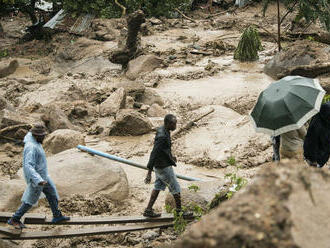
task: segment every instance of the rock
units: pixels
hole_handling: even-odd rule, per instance
[[[16,111],[11,111],[7,109],[2,109],[4,110],[0,111],[0,127],[1,129],[6,127],[21,124],[32,124],[37,121],[36,120],[25,113]]]
[[[164,102],[160,95],[153,89],[147,88],[146,88],[144,92],[141,96],[141,98],[135,99],[138,101],[151,106],[152,104],[156,103],[161,106],[165,105],[164,104]]]
[[[0,211],[7,212],[12,211],[16,211],[20,204],[22,195],[25,189],[26,184],[25,184],[24,180],[20,180],[14,179],[15,180],[4,179],[0,179]]]
[[[54,154],[76,147],[78,145],[85,145],[84,136],[84,135],[77,131],[72,130],[68,129],[58,129],[47,136],[44,142],[44,147],[45,151]]]
[[[116,39],[119,35],[119,31],[115,29],[114,28],[114,24],[112,20],[106,19],[94,19],[92,23],[92,28],[94,32],[94,33],[92,36],[93,39],[104,41],[111,41]]]
[[[325,45],[315,42],[310,42],[305,40],[303,41],[298,41],[296,42],[286,49],[284,49],[276,55],[266,64],[264,68],[264,72],[268,75],[276,79],[278,79],[285,76],[290,75],[292,70],[297,67],[301,66],[305,66],[320,65],[329,62],[330,58],[329,53],[324,53],[324,49]],[[296,72],[294,75],[306,76]]]
[[[42,117],[42,119],[45,123],[46,127],[48,128],[50,132],[52,132],[58,129],[77,129],[68,119],[64,112],[54,103],[46,107],[44,111],[45,111]]]
[[[7,102],[7,101],[4,97],[0,96],[0,111],[6,108],[8,103]]]
[[[133,109],[134,107],[134,98],[130,96],[127,96],[126,99],[125,107],[128,109]]]
[[[128,69],[126,73],[126,75],[129,79],[134,80],[141,74],[144,73],[148,72],[152,72],[154,69],[159,68],[162,66],[162,59],[153,55],[142,55],[133,60],[129,61],[128,65]]]
[[[147,112],[147,115],[150,117],[164,117],[166,115],[166,111],[156,103],[155,103],[151,105]]]
[[[142,235],[142,239],[145,240],[152,240],[158,237],[159,237],[159,233],[158,233],[154,231],[148,231]]]
[[[105,134],[108,135],[109,133],[112,122],[115,120],[113,116],[109,116],[111,117],[102,118],[98,118],[97,122],[92,125],[88,131],[88,134],[93,135]]]
[[[330,189],[330,172],[324,169],[320,170],[311,167],[307,168],[305,164],[297,164],[291,161],[289,163],[273,164],[264,165],[251,184],[247,186],[233,196],[233,198],[223,203],[218,207],[189,228],[181,239],[172,246],[177,248],[206,247],[210,248],[221,247],[287,247],[327,247],[330,241],[327,228],[330,212],[330,203],[326,197]]]
[[[207,207],[208,201],[198,192],[199,191],[195,192],[192,190],[186,189],[182,189],[181,193],[181,197],[182,205],[188,207],[189,209],[193,209],[193,206],[198,206],[205,210],[207,209]],[[171,193],[169,193],[166,195],[165,204],[170,206],[173,210],[176,206],[175,201]]]
[[[125,108],[126,98],[126,93],[124,88],[119,88],[108,97],[105,101],[101,103],[100,108],[100,115],[103,116],[116,115],[116,114],[119,110],[120,109]]]
[[[114,201],[122,201],[127,199],[129,190],[127,178],[125,173],[121,167],[113,164],[113,162],[107,159],[96,156],[92,156],[86,152],[81,152],[74,148],[57,154],[48,158],[48,171],[58,190],[60,197],[69,197],[75,194],[82,194],[91,196],[97,194],[105,195],[110,199]],[[22,168],[18,173],[19,177],[23,180]]]
[[[149,119],[141,114],[134,110],[130,110],[124,109],[126,110],[121,110],[117,113],[116,120],[111,124],[109,135],[122,136],[124,136],[133,135],[133,136],[145,134],[151,131],[152,129],[152,125]]]
[[[122,87],[124,88],[127,95],[132,97],[136,100],[141,98],[145,91],[145,86],[141,83],[134,81],[123,81],[113,85],[117,88],[121,88]]]
[[[13,74],[16,70],[18,68],[19,64],[17,60],[12,60],[8,66],[1,66],[0,69],[0,78],[2,78],[6,77],[11,74]]]
[[[140,112],[147,112],[150,107],[149,105],[143,104],[142,104],[140,108]]]

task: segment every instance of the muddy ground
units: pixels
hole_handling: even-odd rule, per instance
[[[261,13],[262,6],[250,6],[231,13],[211,16],[206,10],[198,10],[190,14],[197,22],[181,19],[147,20],[147,30],[141,38],[142,54],[154,54],[162,59],[164,66],[149,73],[139,75],[134,83],[154,90],[163,98],[165,112],[177,115],[179,123],[179,128],[192,119],[214,108],[214,112],[197,122],[195,126],[179,135],[173,142],[173,151],[178,159],[177,173],[199,178],[212,183],[209,194],[215,194],[221,185],[225,184],[224,176],[228,173],[236,173],[250,181],[262,165],[271,160],[272,151],[269,137],[262,134],[256,134],[249,120],[248,114],[255,102],[259,93],[274,80],[263,73],[263,68],[276,52],[277,47],[272,38],[266,35],[262,36],[263,49],[259,54],[259,61],[244,64],[233,60],[233,52],[238,43],[243,28],[253,23],[275,33],[276,27],[275,6],[271,6],[264,18]],[[14,74],[0,80],[0,92],[15,109],[27,111],[38,117],[39,105],[46,105],[55,101],[64,103],[61,106],[64,111],[74,102],[83,99],[88,102],[91,108],[98,109],[101,101],[105,99],[114,88],[131,81],[127,79],[119,66],[109,62],[107,57],[109,53],[117,47],[119,38],[115,36],[112,41],[96,41],[66,33],[57,33],[50,42],[34,41],[21,44],[16,43],[27,20],[22,17],[6,17],[1,20],[7,35],[1,39],[0,50],[8,49],[9,57],[2,57],[0,63],[4,65],[16,58],[20,64]],[[143,181],[146,171],[114,162],[126,172],[130,186],[129,198],[123,203],[113,202],[101,196],[87,197],[82,194],[60,200],[60,204],[65,214],[78,216],[97,215],[140,215],[147,204],[152,185],[145,185]],[[93,237],[56,240],[18,242],[23,247],[156,247],[176,239],[178,235],[169,229],[160,236],[151,231]],[[85,141],[87,146],[144,164],[147,163],[154,136],[154,132],[139,136],[124,136],[90,135],[95,120],[91,119],[82,121],[72,120],[86,136]],[[0,175],[4,178],[13,178],[20,167],[22,147],[10,143],[0,145]],[[43,201],[31,212],[51,214],[47,204]],[[123,19],[109,21],[118,35],[125,23]],[[155,205],[156,210],[164,211],[165,194],[162,193]],[[161,123],[162,117],[149,118],[155,127]],[[192,183],[180,180],[182,187],[186,187]],[[93,37],[93,29],[85,37]],[[46,230],[50,227],[29,227]],[[195,50],[204,52],[204,54],[193,54]],[[290,46],[290,42],[286,41],[283,46]],[[224,10],[215,9],[213,14]],[[108,118],[109,123],[114,119]],[[290,24],[289,19],[285,26]]]

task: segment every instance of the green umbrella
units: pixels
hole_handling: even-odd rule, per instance
[[[319,111],[325,92],[319,83],[317,79],[312,79],[299,76],[287,76],[273,83],[260,94],[258,100],[251,113],[251,118],[257,132],[260,132],[275,136],[293,130],[300,128],[302,125]]]

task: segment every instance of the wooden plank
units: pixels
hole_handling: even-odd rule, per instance
[[[0,227],[0,234],[3,234],[7,236],[15,236],[20,235],[22,231],[21,229],[17,229],[13,228],[13,229],[8,228]]]
[[[56,224],[51,223],[51,218],[40,215],[34,215],[37,217],[33,217],[33,215],[26,215],[24,223],[27,224],[37,224],[44,225],[42,224],[51,225],[80,225],[103,224],[114,224],[133,223],[156,222],[162,222],[173,221],[173,215],[171,214],[163,213],[161,217],[153,218],[149,218],[142,216],[120,216],[116,217],[106,216],[103,217],[99,216],[77,217],[73,217],[68,221]],[[0,213],[0,221],[3,220],[7,220],[4,216],[11,217],[12,213]]]
[[[23,232],[18,236],[14,236],[14,235],[5,237],[2,239],[18,240],[39,239],[62,238],[66,238],[83,236],[96,235],[101,235],[113,233],[130,232],[135,231],[139,231],[148,229],[161,228],[165,228],[173,226],[173,222],[167,222],[163,223],[148,223],[136,225],[126,226],[127,225],[117,226],[105,227],[82,229],[59,230],[47,231]]]
[[[25,223],[28,223],[25,221],[37,221],[44,222],[46,218],[46,215],[32,213],[28,213],[23,216],[24,218]],[[6,212],[0,212],[0,222],[6,222],[12,217],[14,213]]]

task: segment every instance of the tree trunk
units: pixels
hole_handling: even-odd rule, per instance
[[[281,25],[280,10],[280,5],[279,0],[277,0],[277,4],[278,16],[278,40],[277,38],[278,46],[278,50],[281,51],[281,33],[280,35],[281,31],[280,27]]]
[[[0,24],[0,37],[4,32],[4,30],[1,23]]]

